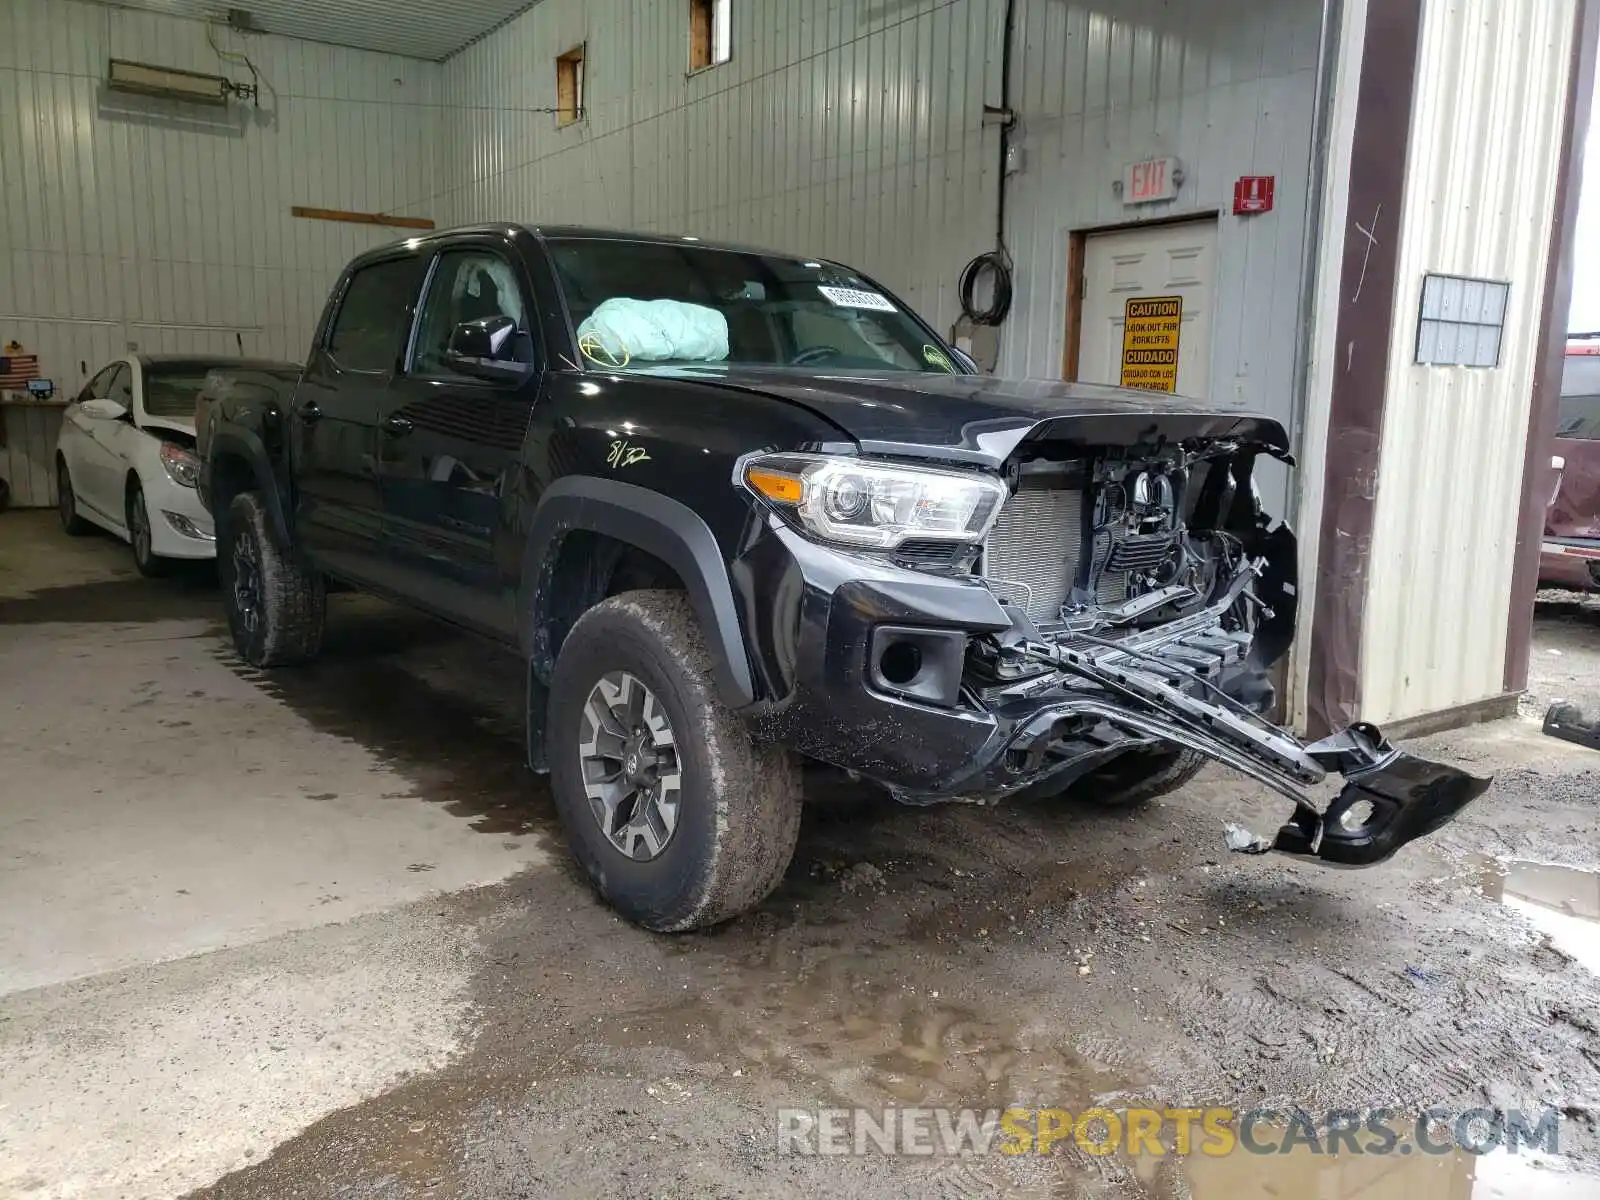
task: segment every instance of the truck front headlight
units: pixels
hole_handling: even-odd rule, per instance
[[[1008,496],[1007,488],[998,478],[976,472],[918,467],[840,456],[800,454],[750,456],[741,463],[739,479],[746,487],[819,539],[860,548],[893,549],[910,540],[981,543]]]

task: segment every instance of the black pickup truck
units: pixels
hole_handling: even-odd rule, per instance
[[[1282,792],[1293,812],[1271,841],[1230,826],[1230,846],[1367,866],[1444,823],[1487,788],[1487,781],[1398,752],[1367,724],[1308,745],[1263,718],[1274,702],[1269,670],[1294,637],[1296,546],[1290,530],[1261,513],[1252,473],[1260,456],[1290,457],[1279,423],[1225,406],[1105,387],[988,378],[882,286],[843,265],[673,237],[494,224],[411,239],[358,257],[333,290],[291,400],[225,396],[207,414],[202,490],[215,517],[228,620],[240,655],[261,667],[297,662],[318,653],[328,580],[398,600],[507,645],[526,663],[527,763],[550,778],[572,848],[601,894],[632,920],[657,931],[706,926],[746,910],[777,885],[792,855],[800,816],[799,757],[831,763],[915,804],[1082,792],[1119,804],[1173,790],[1213,759]],[[1329,806],[1310,789],[1334,770],[1348,781]]]

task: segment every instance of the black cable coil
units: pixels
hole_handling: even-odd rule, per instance
[[[963,312],[969,320],[978,325],[997,326],[1004,321],[1011,307],[1013,298],[1013,284],[1009,256],[999,251],[989,251],[975,257],[964,268],[959,281],[959,296]],[[986,270],[993,275],[992,291],[989,305],[983,310],[976,309],[975,294],[979,278]]]

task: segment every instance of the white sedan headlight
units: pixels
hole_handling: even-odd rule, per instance
[[[1008,495],[1000,479],[975,472],[906,466],[841,456],[783,454],[754,456],[742,462],[741,481],[821,540],[862,548],[892,549],[911,539],[965,543],[982,542]]]
[[[162,442],[159,451],[160,462],[171,480],[180,486],[193,489],[197,484],[201,466],[199,458],[190,450],[170,442]]]

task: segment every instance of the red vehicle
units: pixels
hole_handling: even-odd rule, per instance
[[[1540,571],[1540,586],[1578,590],[1600,590],[1600,335],[1587,335],[1569,345],[1564,370],[1556,439],[1551,445],[1557,482],[1547,516]]]

